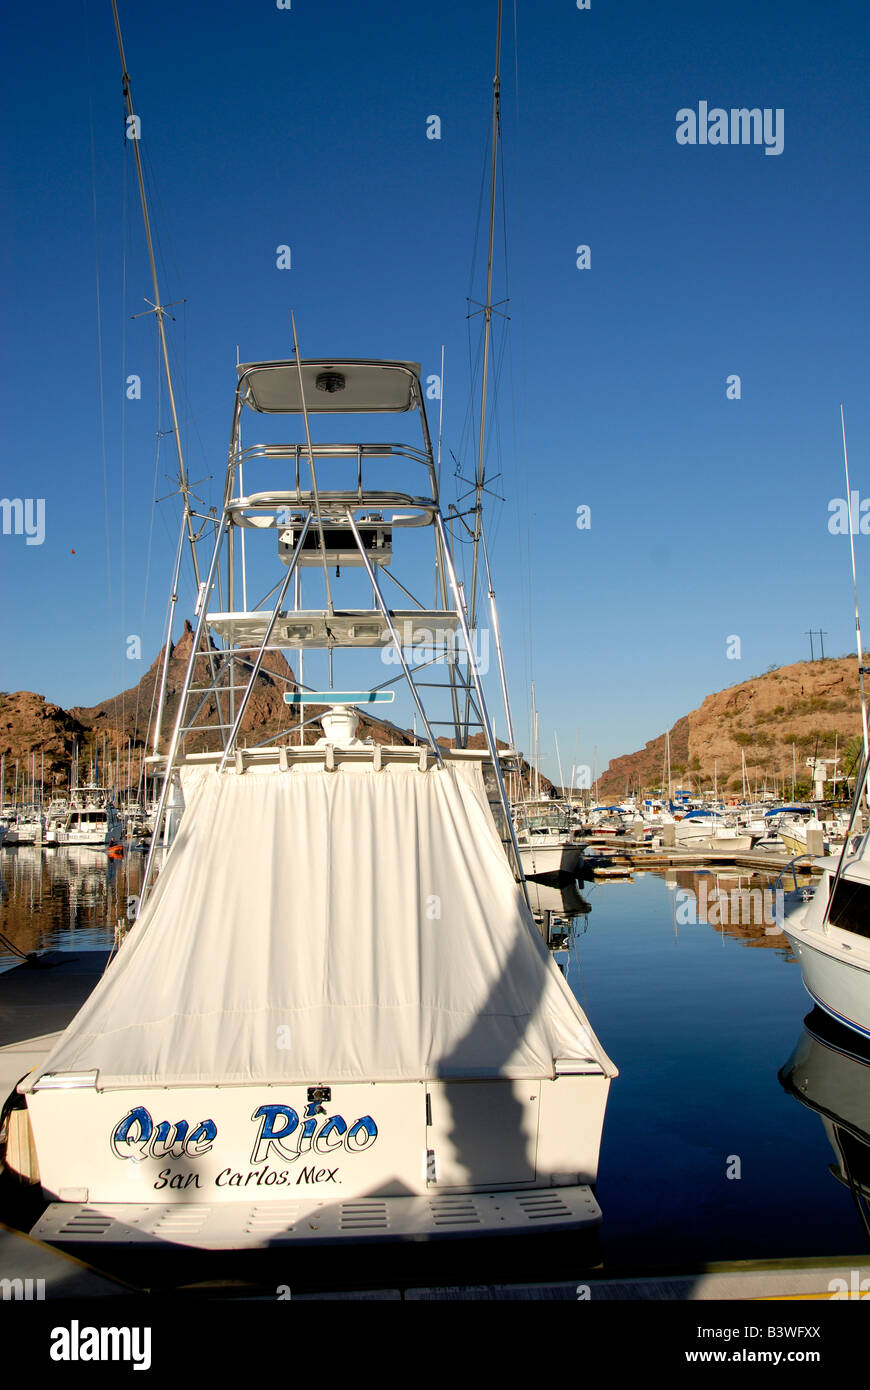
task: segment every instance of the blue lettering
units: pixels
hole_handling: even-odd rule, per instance
[[[217,1128],[215,1122],[210,1119],[205,1119],[196,1127],[184,1144],[184,1152],[189,1155],[200,1156],[206,1153],[211,1149],[217,1134]]]
[[[319,1153],[328,1153],[333,1149],[341,1146],[342,1138],[347,1133],[347,1125],[341,1116],[336,1115],[329,1118],[314,1142],[314,1150]],[[333,1134],[336,1138],[332,1139]]]
[[[366,1115],[357,1120],[350,1129],[344,1140],[345,1147],[348,1151],[363,1150],[376,1140],[378,1132],[377,1127],[371,1116]]]
[[[151,1154],[155,1157],[182,1157],[186,1151],[186,1140],[188,1132],[188,1123],[184,1120],[180,1120],[173,1127],[167,1120],[159,1123],[151,1143]],[[157,1151],[162,1148],[162,1152]]]
[[[141,1106],[132,1109],[118,1124],[111,1137],[111,1146],[115,1156],[124,1159],[137,1158],[133,1150],[138,1150],[138,1158],[153,1157],[159,1159],[168,1157],[199,1156],[209,1152],[217,1135],[217,1126],[212,1119],[202,1120],[190,1135],[188,1121],[180,1120],[174,1124],[164,1120],[155,1125],[148,1110]]]
[[[299,1157],[299,1150],[285,1146],[284,1140],[297,1129],[299,1120],[297,1112],[288,1106],[277,1104],[260,1106],[252,1115],[253,1120],[260,1119],[260,1126],[250,1162],[255,1165],[265,1161],[273,1147],[284,1160],[293,1161]],[[276,1128],[277,1122],[283,1119],[285,1123],[281,1129]]]
[[[151,1138],[153,1127],[152,1117],[145,1107],[138,1106],[130,1110],[117,1126],[112,1136],[111,1144],[114,1154],[122,1159],[131,1157],[130,1149],[137,1146],[142,1157],[146,1156],[148,1142]],[[138,1126],[138,1134],[133,1138],[130,1133],[134,1126]],[[120,1145],[126,1145],[126,1151],[122,1151]]]

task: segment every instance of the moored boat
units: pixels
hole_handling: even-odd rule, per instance
[[[22,1082],[10,1118],[27,1178],[39,1182],[49,1205],[33,1232],[48,1241],[222,1248],[594,1228],[601,1215],[593,1194],[606,1101],[615,1070],[541,939],[529,909],[515,835],[500,840],[482,778],[488,766],[510,825],[499,750],[495,743],[440,502],[418,367],[405,361],[298,360],[240,366],[225,496],[168,753],[138,920],[109,970],[47,1057]],[[272,417],[321,415],[416,413],[423,444],[240,444],[245,409]],[[258,674],[277,648],[292,654],[285,733],[256,748],[243,746],[244,715]],[[391,608],[380,586],[396,552],[428,533],[441,597],[438,610]],[[424,731],[420,740],[382,744],[356,735],[356,712],[392,701],[400,684]],[[244,527],[250,556],[257,540],[279,572],[271,608],[237,603],[238,536]],[[458,708],[459,691],[484,733],[484,748],[469,747],[468,723],[456,722],[450,748],[432,732]],[[378,677],[374,685],[338,690],[331,681],[334,660],[351,657]],[[176,782],[183,788],[185,815],[164,860],[161,835]],[[322,653],[330,679],[323,689],[303,684],[300,667]],[[322,589],[315,604],[304,603],[302,573]],[[408,649],[428,651],[422,685]],[[317,721],[324,736],[307,743],[304,731]],[[384,680],[383,652],[390,651],[395,674]],[[382,474],[392,460],[399,481],[389,486]],[[367,479],[374,462],[380,466],[377,489]]]
[[[870,1039],[870,831],[858,841],[857,851],[847,855],[848,834],[840,855],[816,858],[813,863],[824,872],[810,900],[804,904],[797,904],[787,917],[784,926],[785,933],[799,961],[805,988],[818,1005],[840,1023]],[[856,811],[861,792],[859,788],[854,805]]]
[[[118,812],[110,790],[91,784],[72,789],[68,806],[59,809],[49,820],[45,836],[45,846],[104,846],[112,842],[119,843],[124,839],[124,821]]]
[[[566,809],[549,800],[519,802],[513,809],[520,860],[524,874],[534,876],[562,875],[572,876],[577,869],[582,853],[582,845],[578,839],[579,832],[572,818]]]

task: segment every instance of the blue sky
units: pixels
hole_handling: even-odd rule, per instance
[[[845,401],[853,489],[870,494],[867,324],[868,11],[854,3],[666,4],[519,0],[504,7],[503,101],[509,325],[497,323],[498,397],[488,468],[502,474],[488,520],[513,701],[524,747],[529,677],[536,683],[545,771],[555,773],[554,732],[566,765],[633,750],[722,686],[809,654],[805,629],[822,626],[830,655],[855,645],[848,540],[828,533],[828,501],[844,494],[838,405]],[[289,355],[289,309],[295,310],[303,354],[407,358],[436,373],[446,345],[445,444],[474,469],[464,427],[471,388],[466,295],[483,298],[482,239],[471,275],[489,120],[496,3],[410,5],[350,3],[153,3],[120,8],[147,173],[164,302],[185,299],[170,330],[188,472],[211,501],[218,495],[230,424],[236,344],[244,361]],[[0,535],[4,598],[3,689],[33,689],[64,705],[91,703],[135,683],[159,647],[178,512],[171,492],[172,440],[164,435],[155,469],[155,432],[168,426],[152,318],[131,319],[151,293],[131,152],[124,136],[119,63],[108,2],[19,7],[7,17],[3,133],[6,183],[3,496],[45,499],[45,543]],[[699,105],[783,109],[784,150],[770,157],[760,145],[678,145],[675,113]],[[858,580],[869,604],[870,538],[857,537]],[[142,401],[125,402],[122,382],[131,371],[142,375]],[[141,633],[145,662],[127,661],[125,637]],[[277,245],[292,246],[292,270],[276,269]],[[505,295],[505,257],[498,255],[495,299]],[[741,399],[726,400],[726,377],[740,375]],[[441,140],[426,139],[428,115],[441,116]],[[591,246],[591,269],[576,268],[577,245]],[[726,659],[728,636],[740,636],[742,659]],[[591,528],[577,530],[578,506],[591,507]],[[105,440],[101,424],[98,282]],[[181,611],[193,610],[189,575]]]

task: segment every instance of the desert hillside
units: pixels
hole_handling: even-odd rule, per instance
[[[131,783],[135,785],[143,753],[152,751],[148,730],[161,679],[165,653],[161,651],[138,684],[93,706],[66,709],[31,691],[0,693],[0,751],[5,757],[5,798],[12,799],[16,785],[16,762],[20,800],[33,777],[44,777],[44,794],[68,785],[72,759],[78,756],[81,778],[87,778],[95,764],[98,777],[122,786],[126,780],[129,754]],[[294,675],[281,652],[270,652],[259,675],[242,723],[242,744],[254,745],[276,735],[292,723],[282,697]],[[177,643],[170,647],[166,686],[167,694],[159,751],[165,752],[172,732],[193,641],[192,627],[187,621]],[[361,713],[357,736],[383,744],[411,744],[414,740],[413,731]],[[197,720],[204,730],[189,737],[188,750],[215,746],[215,737],[204,728],[218,720],[213,698],[208,698]],[[198,656],[194,684],[202,686],[208,683],[208,656]],[[305,742],[312,743],[323,734],[319,723],[305,728]],[[527,791],[531,780],[529,765],[523,761],[523,789]],[[477,733],[470,738],[470,747],[483,747],[483,736]],[[542,793],[548,795],[552,783],[541,775]],[[306,707],[306,719],[318,712],[314,705]],[[449,737],[438,741],[450,747]]]
[[[742,784],[742,755],[752,787],[776,783],[790,792],[794,759],[798,787],[809,783],[808,758],[833,759],[836,748],[841,774],[853,772],[855,741],[861,730],[857,661],[855,655],[782,666],[706,697],[700,706],[679,720],[670,732],[673,779],[692,783],[692,787],[712,787],[715,772],[720,789],[739,790]],[[599,781],[600,797],[624,795],[627,789],[651,788],[660,784],[665,752],[664,732],[639,751],[613,759]]]

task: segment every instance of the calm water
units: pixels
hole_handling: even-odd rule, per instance
[[[836,1159],[818,1115],[787,1094],[776,1077],[801,1039],[810,1002],[784,937],[766,934],[763,922],[731,927],[677,924],[678,888],[696,891],[701,878],[688,872],[666,878],[650,872],[628,881],[583,886],[591,911],[578,918],[563,960],[568,979],[620,1074],[611,1089],[602,1147],[598,1195],[604,1214],[602,1241],[606,1268],[693,1264],[704,1261],[810,1255],[847,1255],[867,1251],[868,1241],[849,1192],[827,1171]],[[24,847],[0,851],[0,930],[21,949],[81,949],[110,946],[115,920],[125,915],[127,898],[138,891],[142,856],[110,864],[104,852],[81,849],[44,852]],[[15,960],[0,944],[0,971]],[[726,891],[739,882],[719,876]]]
[[[569,950],[568,979],[620,1074],[612,1085],[604,1131],[597,1195],[604,1213],[603,1242],[606,1265],[637,1265],[865,1252],[869,1242],[850,1194],[827,1170],[836,1161],[819,1116],[785,1092],[777,1076],[803,1035],[811,1005],[784,937],[766,936],[764,927],[675,926],[675,887],[658,874],[642,874],[630,882],[585,887],[592,908]],[[732,1156],[740,1160],[740,1179],[725,1176]],[[691,886],[694,875],[680,873],[679,885]]]
[[[115,921],[126,916],[127,897],[137,894],[145,856],[134,854],[119,862],[109,861],[105,849],[77,847],[43,851],[33,847],[0,849],[0,932],[23,952],[49,948],[64,950],[105,949],[112,945]],[[0,940],[0,970],[15,964],[16,958]]]

